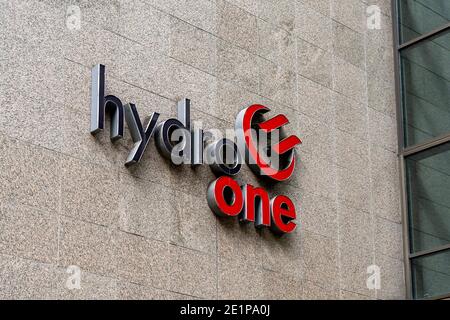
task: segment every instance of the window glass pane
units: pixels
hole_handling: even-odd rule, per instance
[[[414,298],[430,298],[450,293],[450,251],[448,250],[436,254],[415,258],[411,260],[411,268],[413,281],[414,293]]]
[[[417,45],[401,51],[402,100],[404,128],[405,146],[410,146],[450,132],[450,31],[436,38],[425,41]]]
[[[450,20],[450,0],[399,0],[399,9],[398,7],[400,24],[400,42],[403,43],[441,27],[448,23]]]
[[[414,252],[435,248],[442,245],[450,244],[450,142],[446,144],[432,148],[420,153],[406,158],[406,172],[407,182],[410,237],[410,242],[411,251]]]

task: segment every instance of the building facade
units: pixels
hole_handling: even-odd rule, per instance
[[[447,137],[443,141],[440,134],[448,134],[449,57],[442,50],[427,61],[429,46],[421,53],[421,42],[449,49],[448,27],[450,12],[448,1],[400,1],[401,33],[396,32],[396,5],[387,0],[66,0],[0,0],[0,183],[0,299],[399,299],[441,296],[449,292],[448,265],[449,213],[445,206]],[[216,217],[208,205],[205,194],[209,183],[217,178],[209,166],[175,165],[161,155],[151,138],[140,162],[128,168],[124,165],[134,142],[126,125],[123,139],[111,142],[109,116],[102,132],[91,135],[92,68],[101,63],[106,69],[105,94],[117,96],[122,102],[135,104],[142,119],[158,111],[161,120],[176,117],[178,100],[191,99],[191,118],[206,129],[233,130],[238,112],[251,105],[261,104],[290,119],[286,130],[303,140],[296,148],[298,164],[290,181],[269,184],[243,165],[236,181],[264,187],[271,196],[282,194],[291,197],[297,210],[297,230],[282,237],[234,219]],[[436,193],[431,202],[439,217],[439,223],[424,219],[424,201],[412,202],[412,193]],[[417,58],[434,75],[440,79],[422,77],[404,65]],[[439,175],[431,180],[434,161],[428,160],[431,173],[420,174],[419,162],[436,157]],[[438,28],[442,37],[407,43]],[[420,113],[432,101],[440,113]],[[418,25],[424,21],[437,21],[431,26]],[[407,219],[411,211],[418,220]],[[433,287],[438,277],[441,288]],[[408,109],[408,120],[401,120]]]

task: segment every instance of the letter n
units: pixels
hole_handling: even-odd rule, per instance
[[[244,199],[244,207],[242,212],[240,215],[240,221],[245,222],[255,222],[255,227],[259,228],[265,226],[270,226],[270,200],[267,192],[262,188],[254,187],[248,184],[242,187],[243,191]]]

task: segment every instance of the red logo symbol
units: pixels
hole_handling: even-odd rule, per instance
[[[265,120],[263,115],[271,110],[263,105],[255,104],[241,111],[237,116],[235,128],[239,146],[245,145],[245,157],[249,167],[258,174],[266,176],[277,181],[285,181],[291,177],[295,168],[295,146],[302,143],[296,135],[284,136],[281,128],[290,122],[284,115],[277,115],[271,119]]]

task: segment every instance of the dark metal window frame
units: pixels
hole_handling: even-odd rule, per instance
[[[428,40],[439,36],[450,30],[450,23],[417,37],[400,45],[400,22],[398,12],[398,0],[392,0],[391,5],[392,9],[391,14],[394,35],[393,39],[395,76],[396,104],[399,158],[400,164],[400,175],[402,214],[403,235],[406,293],[407,299],[413,299],[413,288],[411,266],[411,260],[415,258],[422,257],[442,252],[446,250],[450,250],[450,244],[427,250],[411,253],[410,249],[408,201],[407,194],[405,162],[405,158],[414,154],[428,150],[431,148],[441,145],[450,141],[450,132],[441,136],[419,143],[409,147],[404,147],[404,130],[402,100],[400,60],[400,55],[401,51],[422,43]],[[448,294],[433,297],[430,299],[443,299],[450,298],[450,291]]]

